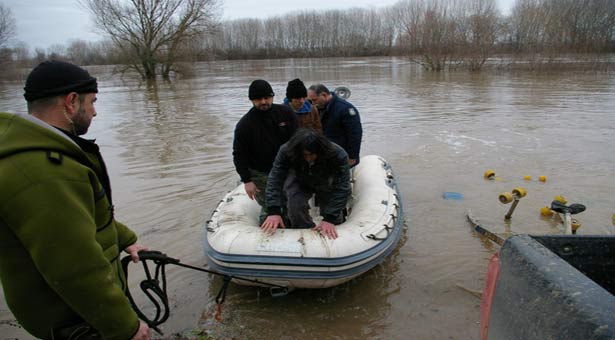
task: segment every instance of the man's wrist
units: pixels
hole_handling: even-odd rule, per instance
[[[276,215],[280,215],[282,214],[281,209],[281,207],[273,206],[271,207],[267,207],[267,210],[268,216]]]
[[[335,224],[336,220],[337,220],[336,216],[330,215],[324,215],[323,217],[323,221],[331,224]]]

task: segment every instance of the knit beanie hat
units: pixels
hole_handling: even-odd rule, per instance
[[[291,80],[288,84],[286,91],[286,98],[290,99],[299,98],[303,98],[307,97],[307,90],[304,84],[301,80],[297,78],[298,79]]]
[[[249,99],[251,100],[268,97],[273,97],[274,93],[271,86],[267,81],[260,79],[254,80],[251,84],[249,88]]]
[[[79,93],[96,93],[98,92],[96,79],[89,74],[87,70],[73,64],[56,60],[52,60],[43,62],[33,69],[28,76],[26,82],[24,89],[24,97],[29,102],[42,98],[74,92]]]

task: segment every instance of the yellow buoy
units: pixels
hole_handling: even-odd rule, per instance
[[[545,206],[540,209],[540,212],[542,216],[546,216],[548,217],[553,215],[553,211],[547,206]]]
[[[612,216],[612,223],[615,227],[615,212]]]
[[[571,227],[573,234],[581,227],[581,225],[579,221],[575,219],[572,219]]]
[[[486,179],[492,180],[495,179],[495,171],[490,169],[486,171],[485,170],[484,177]]]
[[[529,181],[532,179],[530,175],[525,175],[524,178],[524,180]]]
[[[520,198],[525,197],[527,193],[525,189],[521,187],[517,187],[512,190],[512,194],[519,197]]]
[[[564,196],[558,195],[554,197],[554,200],[559,202],[563,204],[566,204],[568,201],[563,197]]]
[[[500,194],[498,198],[501,203],[506,204],[507,204],[513,201],[513,194],[509,192],[505,192],[501,194]]]
[[[547,179],[546,176],[542,175],[540,176],[539,177],[539,181],[542,182],[546,182]]]

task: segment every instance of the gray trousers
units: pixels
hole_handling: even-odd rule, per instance
[[[284,185],[284,190],[286,194],[287,200],[288,217],[290,221],[290,228],[313,228],[315,225],[309,211],[310,208],[309,201],[314,194],[319,207],[321,211],[325,210],[329,201],[330,192],[328,191],[311,190],[307,188],[303,188],[298,181],[293,173],[291,171]],[[340,224],[344,221],[341,211],[334,224]]]
[[[256,170],[250,169],[251,177],[252,182],[253,182],[259,191],[256,192],[255,198],[257,202],[262,208],[266,212],[266,191],[268,175],[267,173],[261,172]]]
[[[268,215],[266,200],[266,190],[267,186],[268,174],[266,173],[251,169],[250,170],[252,176],[251,179],[256,186],[259,191],[256,193],[255,198],[257,202],[261,207],[261,210],[259,216],[259,226],[262,224]],[[284,207],[285,203],[285,196],[282,192],[282,216],[286,223],[287,221],[286,212]]]

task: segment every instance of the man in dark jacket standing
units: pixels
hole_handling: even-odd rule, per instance
[[[96,78],[91,77],[87,71],[75,65],[59,61],[46,61],[37,66],[28,76],[24,94],[28,107],[28,115],[0,113],[0,276],[7,304],[22,327],[35,337],[43,339],[105,339],[109,340],[150,339],[148,326],[139,320],[125,295],[127,284],[119,259],[122,249],[130,254],[134,261],[138,261],[138,251],[147,249],[135,243],[138,238],[133,231],[115,219],[109,177],[97,144],[79,136],[86,133],[96,113],[94,106],[98,92]]]
[[[313,104],[316,105],[320,112],[321,122],[323,130],[323,134],[332,141],[342,147],[347,152],[349,159],[349,165],[352,167],[359,163],[362,134],[362,126],[358,110],[350,103],[335,94],[330,92],[328,88],[322,84],[311,85],[308,91],[308,97]]]
[[[249,98],[254,106],[237,122],[234,134],[233,151],[233,159],[236,170],[244,184],[245,191],[250,199],[255,199],[263,208],[261,219],[266,215],[265,194],[267,183],[267,177],[280,146],[288,141],[297,129],[297,120],[295,115],[289,107],[284,105],[273,104],[274,91],[267,81],[258,79],[252,82],[249,88]]]
[[[282,198],[283,186],[286,191],[288,202],[288,215],[292,228],[313,228],[332,240],[338,237],[335,225],[343,223],[343,211],[351,194],[350,173],[347,154],[341,147],[330,141],[321,134],[309,129],[300,129],[289,141],[280,148],[269,176],[266,193],[267,197],[268,216],[260,228],[264,231],[270,233],[274,233],[278,227],[286,227],[280,214],[284,205]],[[320,214],[323,219],[317,226],[313,221],[309,213],[309,200],[314,193],[319,203]],[[286,180],[290,177],[294,178],[289,185]]]

